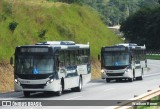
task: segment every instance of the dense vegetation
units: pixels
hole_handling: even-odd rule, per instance
[[[142,45],[146,43],[147,49],[154,50],[159,50],[160,48],[160,4],[158,7],[152,8],[144,8],[140,10],[133,15],[128,18],[127,19],[126,21],[122,23],[120,31],[121,30],[124,34],[124,35],[128,40]]]
[[[26,0],[28,1],[20,0],[11,1],[7,0],[0,0],[0,62],[4,61],[8,62],[10,56],[13,56],[15,47],[19,45],[32,44],[43,41],[50,40],[72,40],[78,43],[85,43],[90,42],[92,58],[97,58],[97,54],[99,53],[102,46],[108,45],[112,45],[116,43],[120,43],[121,39],[115,35],[105,26],[100,19],[99,15],[92,9],[87,7],[88,6],[83,6],[75,4],[57,3],[49,2],[42,0]]]
[[[77,3],[82,5],[82,4],[91,6],[92,7],[96,10],[101,14],[101,19],[108,25],[117,25],[124,21],[128,16],[133,14],[138,10],[141,8],[146,7],[156,7],[158,4],[159,0],[49,0],[47,1],[52,1],[57,2],[55,1],[70,3]]]
[[[81,0],[50,0],[53,1],[57,1],[70,3],[74,3],[85,4],[89,5],[100,12],[101,16],[101,18],[106,24],[111,26],[116,25],[121,25],[121,32],[125,33],[124,34],[124,36],[127,40],[127,42],[131,42],[136,43],[142,45],[146,44],[147,48],[147,49],[154,50],[159,50],[160,48],[160,23],[160,14],[159,16],[160,10],[160,0],[85,0],[87,1]]]

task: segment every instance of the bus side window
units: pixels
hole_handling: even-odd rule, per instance
[[[90,63],[90,53],[89,49],[87,49],[87,53],[88,59],[88,63]]]
[[[66,63],[66,66],[68,66],[70,65],[70,51],[66,51],[65,55],[66,61],[65,65]]]
[[[89,63],[89,58],[87,49],[85,49],[84,52],[84,62],[85,64]]]
[[[74,51],[70,51],[70,63],[71,65],[75,65],[75,51],[73,50]]]
[[[79,63],[81,66],[82,62],[82,50],[79,50]]]
[[[59,67],[59,55],[57,54],[55,54],[55,64],[56,70],[58,73]]]
[[[80,65],[81,63],[81,59],[80,61],[81,55],[81,51],[79,49],[77,52],[77,64]]]
[[[65,58],[64,54],[65,56],[64,51],[61,51],[60,54],[60,59],[59,57],[60,63],[59,61],[59,66],[62,67],[65,65]]]
[[[78,65],[79,64],[78,61],[78,50],[75,50],[75,64]]]

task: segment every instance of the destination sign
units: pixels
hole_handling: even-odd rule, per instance
[[[105,48],[105,51],[125,51],[125,50],[124,46],[123,48],[117,47],[115,48]]]
[[[48,52],[50,50],[47,48],[21,48],[20,51],[24,53],[25,52],[34,52],[32,53],[36,52],[40,53],[41,52]]]

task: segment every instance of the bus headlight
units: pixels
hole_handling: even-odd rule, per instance
[[[126,69],[125,72],[129,72],[129,69]]]
[[[50,80],[45,83],[47,84],[51,84],[54,80],[55,79],[50,79]]]
[[[50,82],[48,83],[51,83],[55,80],[52,79],[48,81]]]
[[[19,85],[20,85],[20,80],[19,82],[16,78],[14,81]]]
[[[18,83],[18,81],[19,80],[15,79],[15,82]]]
[[[101,73],[104,73],[104,69],[103,70],[102,68]]]

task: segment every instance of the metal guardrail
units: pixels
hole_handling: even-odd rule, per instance
[[[151,99],[157,96],[158,96],[158,100],[160,100],[160,88],[157,88],[157,89],[150,91],[150,90],[146,93],[136,97],[125,102],[120,103],[119,106],[116,106],[112,109],[137,109],[137,105],[133,105],[133,103],[144,101],[143,102],[145,101],[146,102]]]

